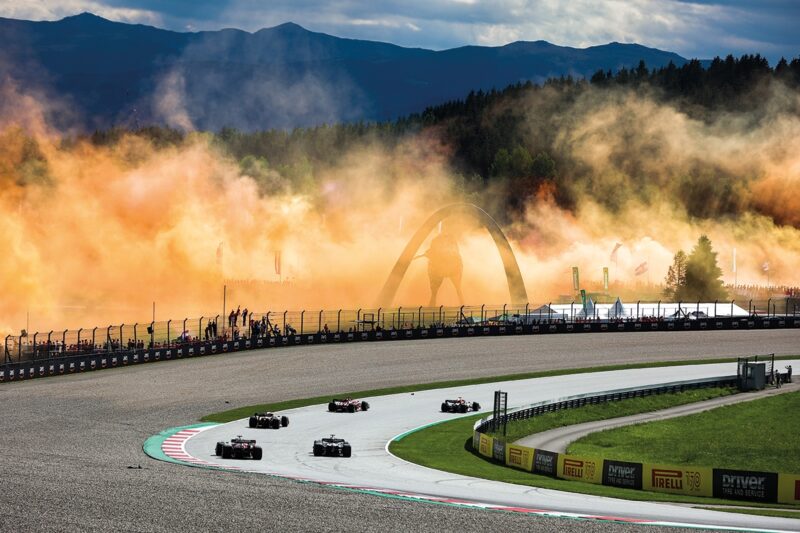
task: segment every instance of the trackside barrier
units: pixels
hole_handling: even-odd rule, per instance
[[[800,504],[800,474],[791,474],[725,469],[697,466],[673,465],[638,463],[601,458],[577,456],[506,443],[483,432],[491,427],[490,416],[475,423],[472,441],[473,449],[481,456],[506,466],[539,475],[635,490],[766,503]],[[515,414],[532,409],[538,414],[595,403],[637,397],[635,388],[619,391],[611,391],[598,395],[575,396],[540,403],[522,410],[508,413],[509,420],[522,419]],[[728,376],[693,382],[699,386],[733,385],[735,378]],[[654,393],[684,390],[671,383],[639,390]],[[682,382],[683,387],[691,386],[692,382]]]
[[[559,333],[659,331],[731,329],[800,328],[800,315],[781,317],[718,317],[710,326],[704,325],[705,320],[681,320],[654,322],[617,322],[599,321],[570,323],[562,321],[550,323],[546,319],[529,324],[475,326],[458,324],[454,326],[442,327],[395,329],[376,331],[341,332],[325,335],[321,333],[261,336],[254,339],[245,337],[234,340],[196,340],[153,348],[137,349],[121,348],[84,353],[33,351],[33,355],[43,355],[37,359],[15,361],[11,354],[12,350],[6,353],[5,362],[0,363],[0,383],[56,375],[160,361],[264,348],[316,344],[326,342],[352,342],[429,339],[477,336],[481,335],[492,336],[511,334],[534,335]],[[53,372],[40,372],[38,367],[42,365],[55,365]],[[117,363],[109,362],[109,358],[116,358]]]

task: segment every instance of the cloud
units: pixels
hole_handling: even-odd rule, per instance
[[[0,0],[0,16],[50,20],[87,10],[114,20],[152,24],[176,30],[213,30],[231,26],[251,31],[291,21],[313,30],[343,37],[385,41],[404,46],[443,49],[472,44],[496,46],[519,40],[545,40],[561,45],[580,47],[604,44],[610,41],[633,42],[677,52],[687,57],[709,58],[716,55],[761,53],[774,62],[781,56],[794,57],[800,52],[800,38],[795,26],[800,17],[800,3],[788,0],[757,2],[738,0],[570,0],[491,0],[479,2],[472,0],[386,0],[378,2],[324,2],[320,0],[273,0],[266,9],[260,0],[197,1],[189,3],[148,0],[49,0],[20,4],[14,0]]]

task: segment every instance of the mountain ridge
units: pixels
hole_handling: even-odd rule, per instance
[[[292,21],[251,32],[233,28],[212,31],[178,32],[146,25],[117,22],[86,12],[56,21],[39,22],[0,18],[0,38],[11,44],[0,51],[0,71],[27,85],[45,88],[52,97],[66,99],[81,118],[77,126],[84,129],[122,125],[134,126],[151,123],[216,130],[227,125],[247,130],[304,126],[341,121],[391,120],[452,99],[463,98],[469,91],[488,90],[528,81],[536,83],[559,76],[587,77],[599,69],[612,70],[635,67],[642,59],[652,69],[672,62],[679,66],[688,61],[677,54],[635,44],[613,43],[585,48],[564,47],[544,41],[518,41],[495,47],[471,45],[443,50],[404,47],[390,43],[338,37],[308,30]],[[164,100],[183,105],[178,122],[164,106]]]

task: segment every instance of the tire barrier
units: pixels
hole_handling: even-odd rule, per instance
[[[108,352],[84,354],[60,353],[51,357],[26,361],[12,361],[10,356],[6,354],[6,363],[0,363],[0,383],[79,372],[99,370],[120,365],[124,366],[182,358],[266,348],[316,344],[330,342],[364,342],[506,335],[576,334],[585,333],[616,332],[679,331],[690,330],[695,331],[729,329],[800,328],[800,317],[781,317],[735,318],[719,318],[711,320],[683,320],[652,322],[641,321],[609,322],[549,322],[543,319],[540,323],[479,326],[471,325],[393,330],[285,335],[281,336],[261,337],[255,340],[246,338],[226,341],[199,341],[166,347],[134,350],[121,349]],[[39,365],[54,365],[54,372],[39,372]]]
[[[635,490],[763,503],[800,504],[800,474],[791,474],[694,466],[638,463],[602,458],[571,455],[507,443],[484,433],[493,427],[491,417],[482,419],[475,424],[472,442],[473,449],[481,456],[496,463],[535,474],[556,478]],[[611,391],[598,395],[582,395],[541,403],[507,414],[508,420],[517,420],[541,414],[590,404],[695,388],[735,384],[735,377],[722,377],[705,380],[666,384],[648,388]]]

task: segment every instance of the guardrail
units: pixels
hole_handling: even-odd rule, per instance
[[[570,322],[543,320],[528,324],[502,323],[498,324],[462,325],[384,329],[380,327],[367,331],[296,333],[285,335],[242,336],[236,339],[217,338],[208,340],[194,339],[184,342],[153,342],[156,333],[151,334],[148,346],[138,342],[133,349],[119,343],[106,343],[85,352],[35,348],[34,344],[30,350],[10,350],[7,337],[4,361],[0,366],[0,382],[14,381],[152,362],[233,352],[245,350],[315,344],[491,336],[613,332],[741,330],[800,328],[800,316],[773,316],[768,317],[722,317],[715,319],[658,321],[644,320]]]
[[[602,458],[571,455],[506,443],[503,439],[488,436],[484,431],[488,429],[491,421],[484,417],[474,425],[472,448],[481,456],[504,465],[539,475],[629,489],[704,497],[771,503],[800,504],[800,474],[794,474],[726,469],[698,466],[671,465],[639,463]],[[602,401],[616,401],[659,392],[663,393],[736,382],[736,376],[724,376],[715,378],[670,383],[641,388],[623,389],[596,394],[579,395],[541,402],[508,414],[523,413],[530,416]]]
[[[496,431],[499,426],[505,423],[528,419],[543,414],[568,409],[654,395],[672,393],[703,388],[737,386],[739,379],[737,375],[706,378],[673,382],[646,387],[636,387],[617,389],[600,393],[587,393],[543,401],[519,408],[498,418],[486,417],[475,423],[473,430],[479,432]]]

